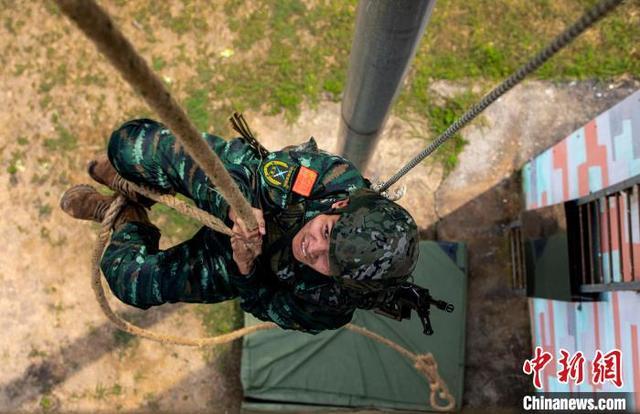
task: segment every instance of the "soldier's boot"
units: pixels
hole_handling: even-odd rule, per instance
[[[108,196],[98,193],[96,189],[91,186],[84,184],[71,187],[62,196],[60,203],[61,209],[71,216],[78,219],[102,222],[108,209],[116,196]],[[131,222],[139,222],[145,224],[152,225],[149,220],[145,209],[137,203],[129,202],[121,210],[114,223],[114,229],[117,229],[126,223]]]
[[[141,195],[131,188],[128,182],[121,176],[117,172],[106,155],[101,155],[96,159],[89,162],[87,166],[87,172],[91,178],[97,182],[106,186],[113,190],[122,194],[129,199],[142,205],[148,208],[152,206],[155,202],[148,198]]]

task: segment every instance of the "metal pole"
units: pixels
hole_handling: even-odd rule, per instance
[[[436,0],[361,0],[358,6],[355,33],[352,45],[346,86],[342,106],[338,145],[339,153],[353,162],[363,172],[373,152],[391,106],[400,88],[399,87],[409,67],[432,11]]]

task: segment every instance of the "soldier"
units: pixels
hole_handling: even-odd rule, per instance
[[[203,172],[185,152],[168,129],[155,121],[144,119],[127,122],[111,135],[107,156],[90,163],[87,171],[94,180],[126,195],[130,200],[116,220],[113,235],[100,264],[112,291],[123,302],[143,309],[169,302],[214,303],[238,297],[242,308],[262,320],[273,321],[283,328],[315,333],[328,329],[335,329],[349,322],[356,308],[371,308],[389,293],[390,288],[407,279],[415,266],[418,254],[417,225],[406,210],[369,189],[370,184],[348,160],[319,150],[313,139],[303,145],[269,153],[250,136],[226,141],[216,136],[203,133],[203,138],[218,155],[248,201],[252,204],[259,228],[251,234],[223,199]],[[148,220],[146,209],[154,202],[129,191],[122,178],[164,193],[179,193],[232,226],[234,235],[229,237],[204,227],[191,239],[166,250],[159,250],[160,231]],[[102,195],[89,185],[78,185],[66,191],[61,201],[61,208],[75,218],[100,221],[115,196]]]

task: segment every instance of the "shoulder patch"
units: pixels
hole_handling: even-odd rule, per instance
[[[263,175],[268,183],[276,187],[281,187],[285,189],[289,189],[292,175],[295,169],[295,167],[281,160],[273,160],[266,162],[263,166]]]
[[[318,177],[318,172],[304,166],[300,166],[298,173],[293,186],[292,191],[297,194],[307,197],[311,194],[314,185]]]

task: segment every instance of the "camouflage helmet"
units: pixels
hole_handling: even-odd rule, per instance
[[[334,210],[333,213],[339,213],[340,217],[332,229],[329,250],[329,261],[332,274],[342,276],[343,279],[358,282],[383,282],[407,278],[415,267],[419,253],[417,225],[411,216],[405,209],[370,189],[361,189],[349,196],[349,203],[346,207]]]

